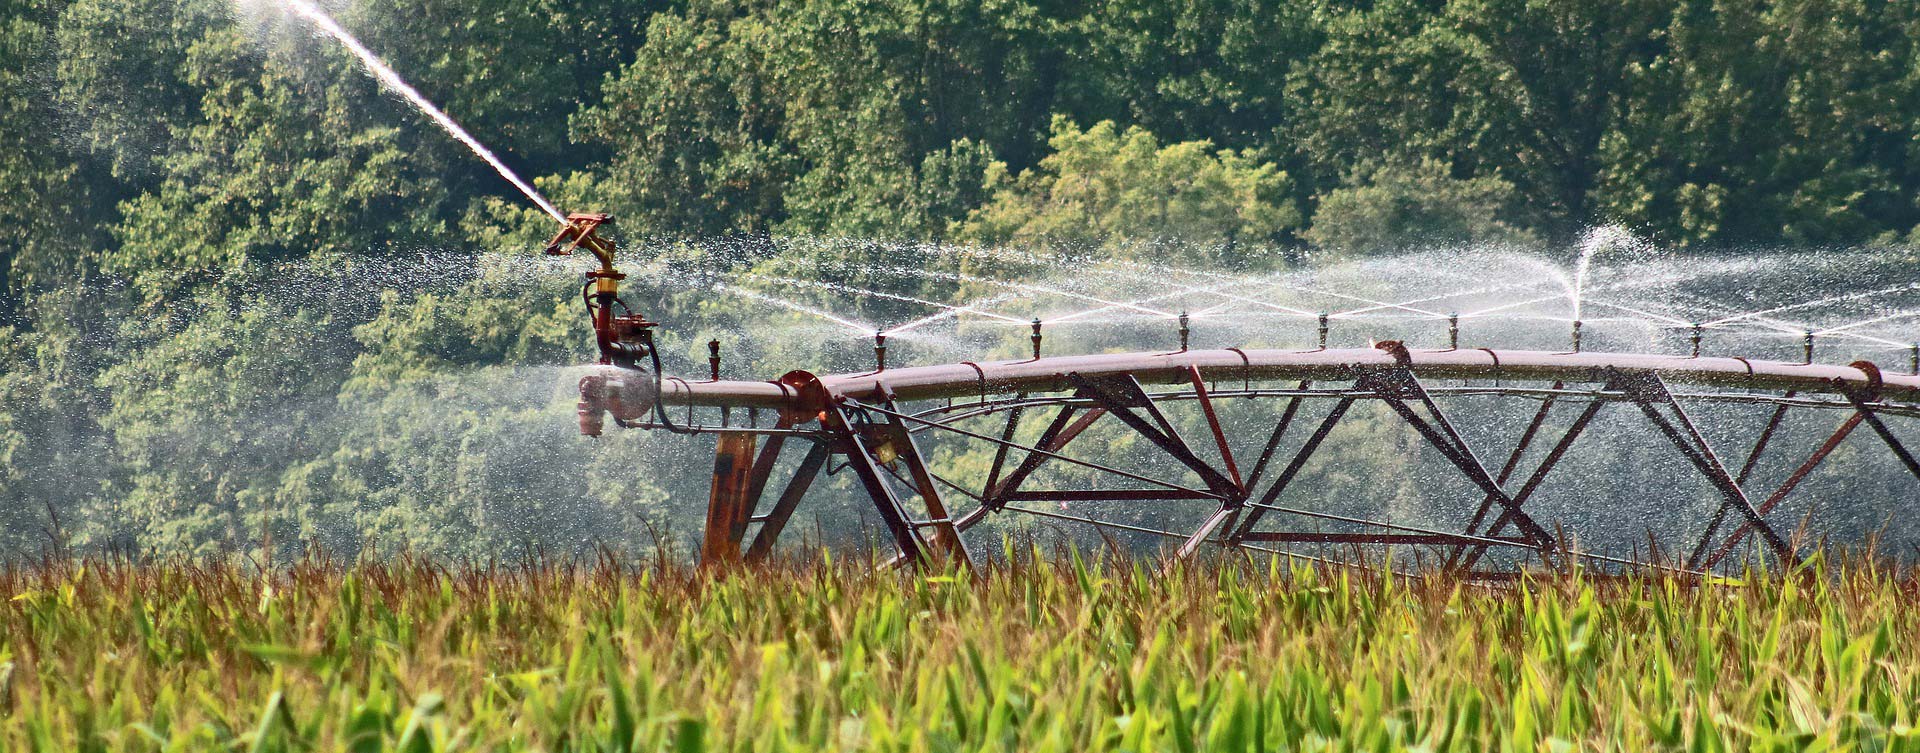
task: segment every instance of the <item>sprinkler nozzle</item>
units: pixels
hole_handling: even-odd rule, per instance
[[[1571,344],[1573,353],[1580,353],[1582,346],[1582,339],[1583,321],[1575,319],[1572,323]]]
[[[1449,344],[1449,350],[1459,350],[1459,314],[1456,312],[1448,314]]]
[[[1699,358],[1701,354],[1704,329],[1702,325],[1698,324],[1693,324],[1691,328],[1690,341],[1692,358]]]
[[[1318,350],[1326,350],[1328,346],[1329,320],[1329,314],[1325,312],[1320,312],[1317,317],[1318,341]]]
[[[1036,317],[1031,322],[1031,334],[1030,339],[1033,359],[1037,360],[1041,357],[1043,336],[1042,331],[1043,321]]]
[[[876,372],[884,371],[886,367],[887,335],[883,332],[876,332],[874,335],[874,352],[876,364]]]
[[[1189,315],[1186,311],[1182,311],[1178,316],[1179,332],[1179,350],[1184,353],[1189,349],[1190,329],[1190,319]]]
[[[716,339],[711,339],[708,344],[708,359],[711,381],[720,381],[721,349],[720,341]]]
[[[1810,329],[1804,331],[1803,338],[1803,362],[1810,365],[1813,361],[1815,342],[1815,333]]]

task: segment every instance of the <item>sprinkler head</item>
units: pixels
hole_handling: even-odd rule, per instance
[[[1574,320],[1572,323],[1572,331],[1571,340],[1572,352],[1579,353],[1582,347],[1582,340],[1583,320]]]
[[[603,213],[572,213],[567,216],[566,222],[561,229],[548,243],[543,250],[544,255],[567,256],[584,244],[594,251],[595,244],[605,244],[609,253],[613,246],[611,242],[597,236],[596,232],[599,226],[613,223],[611,216]]]
[[[708,342],[710,375],[711,381],[720,381],[721,348],[719,339],[713,339]]]
[[[1449,350],[1459,350],[1459,321],[1460,315],[1456,312],[1448,314],[1449,342]]]
[[[1810,365],[1813,361],[1815,342],[1815,333],[1810,329],[1804,331],[1803,336],[1803,362]]]
[[[1178,316],[1179,329],[1180,351],[1184,352],[1189,349],[1190,329],[1190,319],[1189,315],[1186,311],[1182,311]]]
[[[1036,317],[1031,322],[1031,336],[1030,336],[1033,359],[1038,360],[1041,356],[1043,335],[1042,332],[1042,320]]]
[[[875,372],[884,371],[886,367],[887,335],[883,332],[877,331],[874,335],[874,352],[876,364]]]
[[[1703,326],[1699,324],[1693,324],[1691,328],[1690,342],[1691,346],[1691,358],[1700,358],[1703,336]]]
[[[1317,317],[1318,337],[1318,350],[1326,350],[1328,345],[1329,323],[1329,314],[1325,312],[1320,312]]]

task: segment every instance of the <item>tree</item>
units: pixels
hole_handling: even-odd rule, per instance
[[[1629,106],[1626,87],[1629,68],[1648,59],[1656,49],[1655,33],[1666,16],[1664,0],[1468,0],[1448,3],[1438,12],[1419,0],[1385,0],[1360,9],[1325,11],[1326,43],[1292,75],[1290,90],[1302,102],[1291,132],[1299,149],[1324,174],[1339,174],[1368,159],[1439,159],[1464,176],[1495,175],[1512,183],[1521,195],[1528,222],[1564,233],[1594,220],[1589,198],[1603,166],[1597,159],[1600,144]]]
[[[1142,254],[1186,256],[1189,260],[1239,265],[1248,263],[1298,225],[1301,216],[1288,200],[1289,177],[1273,165],[1258,163],[1232,150],[1215,150],[1208,142],[1185,142],[1162,147],[1154,136],[1136,127],[1121,131],[1109,120],[1083,130],[1063,118],[1056,118],[1050,143],[1054,151],[1033,169],[1011,177],[1003,166],[990,173],[995,191],[990,202],[973,213],[959,230],[961,238],[988,244],[1043,242],[1098,247],[1121,256]]]
[[[1913,62],[1920,15],[1911,4],[1831,0],[1794,0],[1765,4],[1695,1],[1682,3],[1660,35],[1660,53],[1629,68],[1633,105],[1601,145],[1602,172],[1595,190],[1599,211],[1676,242],[1854,243],[1888,231],[1903,232],[1920,221],[1911,197],[1917,187],[1914,112],[1920,98]]]
[[[1321,198],[1310,229],[1302,236],[1318,248],[1340,254],[1375,252],[1422,246],[1444,246],[1493,243],[1532,243],[1531,234],[1500,219],[1516,198],[1513,185],[1496,177],[1454,178],[1444,163],[1426,158],[1412,165],[1388,165],[1372,170],[1367,178],[1349,180],[1349,187],[1336,189]]]

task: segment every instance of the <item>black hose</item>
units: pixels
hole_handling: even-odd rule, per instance
[[[657,419],[657,423],[672,433],[689,435],[701,433],[691,428],[679,426],[673,423],[664,407],[663,390],[663,370],[660,358],[650,331],[643,332],[644,344],[647,349],[653,368],[653,379],[655,384],[654,399],[654,411]]]

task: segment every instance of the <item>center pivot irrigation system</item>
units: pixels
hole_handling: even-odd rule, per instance
[[[600,260],[582,292],[598,343],[601,367],[580,381],[579,424],[584,435],[599,436],[608,415],[619,426],[718,436],[701,556],[705,563],[763,562],[823,469],[852,470],[905,564],[972,563],[965,532],[995,514],[1018,514],[1166,538],[1180,559],[1214,548],[1254,550],[1318,559],[1331,552],[1410,548],[1452,572],[1483,579],[1509,578],[1529,568],[1563,569],[1581,564],[1707,573],[1741,551],[1762,550],[1783,564],[1798,563],[1797,547],[1767,517],[1848,437],[1864,424],[1919,482],[1920,463],[1887,422],[1920,418],[1920,376],[1888,374],[1866,360],[1842,366],[1805,363],[1700,356],[1697,330],[1689,356],[1579,352],[1553,352],[1458,348],[1416,350],[1394,340],[1363,349],[1328,349],[1322,321],[1320,348],[1188,350],[1184,316],[1177,351],[1043,356],[1041,324],[1034,321],[1030,359],[888,368],[884,336],[876,336],[874,370],[822,376],[796,369],[772,381],[721,380],[716,341],[708,380],[663,375],[650,321],[621,301],[612,242],[595,231],[612,220],[601,214],[573,214],[545,251],[560,256],[585,248]],[[1650,540],[1647,553],[1621,557],[1578,551],[1563,520],[1544,520],[1527,503],[1603,408],[1643,415],[1649,441],[1669,443],[1714,490],[1717,501],[1682,540]],[[1321,509],[1288,490],[1336,427],[1366,400],[1386,406],[1471,486],[1461,509],[1476,508],[1457,531],[1402,524]],[[1772,408],[1735,469],[1698,429],[1689,408],[1703,403],[1742,403]],[[1457,426],[1492,419],[1478,397],[1539,402],[1503,463],[1493,467]],[[1790,411],[1838,415],[1838,425],[1811,451],[1773,446]],[[1276,419],[1248,431],[1222,418],[1229,402],[1264,401]],[[1199,524],[1186,531],[1140,525],[1140,511],[1179,508]],[[928,451],[974,449],[970,484]],[[1119,424],[1137,440],[1074,443],[1101,422]],[[1075,488],[1036,488],[1036,472],[1051,468],[1083,481]],[[1777,487],[1757,488],[1755,470],[1770,462],[1791,469]],[[1123,503],[1129,514],[1089,515],[1105,503]],[[1555,437],[1548,418],[1575,416]],[[790,469],[769,503],[776,469]],[[1309,401],[1330,402],[1330,409],[1304,411],[1301,406]],[[1172,473],[1134,470],[1153,464]]]

